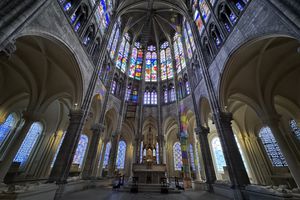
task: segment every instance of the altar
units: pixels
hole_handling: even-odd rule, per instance
[[[166,181],[166,175],[167,169],[165,164],[159,164],[158,148],[157,143],[156,137],[154,137],[153,133],[150,127],[148,132],[144,135],[144,141],[143,139],[140,151],[141,150],[140,162],[136,164],[133,164],[133,176],[138,180],[136,181],[140,184],[160,184],[162,180]]]
[[[146,164],[133,164],[133,171],[134,177],[138,177],[138,183],[147,184],[160,184],[162,178],[166,178],[166,165],[164,164],[154,164],[150,166],[149,166]]]

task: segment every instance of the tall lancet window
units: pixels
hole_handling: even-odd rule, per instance
[[[110,154],[111,144],[109,141],[106,145],[105,154],[104,155],[103,168],[107,168],[108,166],[109,158]]]
[[[116,29],[116,31],[113,38],[110,50],[110,58],[113,59],[114,59],[114,57],[116,50],[118,41],[120,37],[120,31],[118,26]],[[113,36],[113,33],[112,34]]]
[[[117,59],[116,63],[116,67],[122,71],[123,72],[127,71],[126,70],[126,68],[128,57],[130,45],[129,40],[130,42],[130,37],[127,32],[125,34],[120,45]]]
[[[267,154],[271,162],[274,167],[283,167],[288,166],[284,157],[276,141],[270,128],[268,127],[262,127],[259,132],[259,136]]]
[[[161,80],[164,80],[173,78],[172,58],[171,53],[171,51],[168,42],[165,42],[161,45],[160,50],[160,62],[161,76]]]
[[[224,172],[223,167],[227,165],[226,164],[223,152],[220,141],[221,140],[217,137],[216,137],[212,139],[212,148],[214,155],[215,160],[216,168],[218,172]]]
[[[120,142],[119,140],[118,151],[116,162],[117,169],[124,169],[125,165],[126,149],[126,145],[125,141],[121,140]]]
[[[140,152],[140,163],[144,162],[143,161],[143,141],[141,141]]]
[[[199,0],[199,7],[202,17],[203,18],[205,22],[207,22],[210,16],[211,12],[205,0]]]
[[[15,114],[12,114],[8,115],[5,121],[3,122],[5,123],[0,124],[0,148],[1,146],[6,140],[13,129],[15,125],[16,121],[16,119],[14,115]]]
[[[159,145],[157,141],[156,146],[156,162],[158,165],[160,161],[159,160]]]
[[[153,82],[157,81],[157,58],[156,49],[152,44],[150,47],[149,45],[147,50],[148,50],[146,54],[146,62],[145,77],[145,81],[148,82]]]
[[[128,74],[130,78],[135,78],[137,80],[141,80],[142,71],[143,59],[143,52],[141,44],[138,42],[136,42],[134,48],[132,50],[131,58],[130,62],[130,66],[129,69]]]
[[[80,169],[82,167],[83,161],[87,147],[88,143],[88,138],[85,134],[81,134],[80,137],[79,142],[77,146],[73,160],[73,164],[78,164]]]
[[[182,157],[181,146],[180,142],[176,142],[175,144],[174,142],[173,149],[174,165],[174,170],[177,171],[181,171],[182,169],[183,164],[182,161]]]
[[[41,134],[43,130],[43,127],[41,123],[37,122],[36,122],[32,124],[23,142],[16,155],[14,159],[14,162],[20,162],[22,167],[23,166],[24,166],[30,155],[33,149],[37,142],[37,141]]]
[[[112,9],[112,4],[111,0],[100,0],[100,4],[99,2],[98,7],[95,13],[95,16],[98,22],[100,31],[102,35],[103,35],[106,29],[107,29],[110,22],[110,12]],[[91,0],[92,5],[95,5],[95,0]]]
[[[192,171],[196,171],[195,163],[195,159],[194,154],[193,146],[191,143],[189,147],[190,161],[190,165],[192,169]]]
[[[297,139],[300,140],[300,130],[299,126],[298,126],[296,121],[293,119],[291,120],[290,121],[290,127],[292,132]]]
[[[174,44],[173,42],[174,47],[174,51],[176,66],[177,73],[181,72],[186,67],[186,63],[184,54],[183,49],[183,45],[181,39],[181,35],[177,33],[175,33],[174,40]]]
[[[151,93],[151,104],[153,105],[157,105],[157,93],[155,89],[153,89]]]

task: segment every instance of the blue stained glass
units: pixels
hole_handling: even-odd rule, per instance
[[[117,169],[124,169],[125,165],[126,148],[126,144],[125,141],[121,141],[119,142],[118,151],[116,163]]]
[[[192,170],[192,171],[196,171],[195,162],[194,163],[195,158],[194,155],[193,146],[191,143],[189,148],[190,158],[190,163]]]
[[[38,122],[36,122],[32,124],[23,142],[16,155],[14,159],[14,162],[20,162],[23,167],[29,157],[31,152],[43,130],[43,126]]]
[[[159,145],[157,141],[156,146],[156,161],[158,165],[159,163]]]
[[[72,6],[70,2],[69,1],[66,5],[65,3],[64,10],[65,11],[71,10],[70,9]]]
[[[174,165],[174,169],[177,171],[181,171],[183,163],[182,164],[182,159],[181,144],[178,142],[177,142],[173,145],[173,149]]]
[[[111,147],[111,143],[109,141],[106,145],[105,153],[104,158],[103,164],[103,168],[107,168],[109,160],[110,151]]]
[[[63,141],[65,136],[65,133],[63,133],[63,135],[59,143],[57,150],[51,163],[51,168],[52,168],[56,159],[58,154]]]
[[[79,164],[79,168],[81,168],[85,154],[87,148],[88,142],[88,137],[86,135],[82,134],[81,136],[80,134],[80,137],[78,145],[76,149],[76,151],[73,159],[73,163],[75,164]]]
[[[80,21],[79,23],[78,21],[77,23],[74,29],[75,29],[76,33],[78,31],[81,25]]]
[[[0,147],[3,144],[10,132],[11,132],[14,125],[16,121],[13,115],[14,114],[11,114],[6,118],[5,122],[0,125]]]
[[[259,136],[265,149],[268,156],[273,166],[277,167],[281,167],[288,166],[284,157],[276,141],[270,128],[268,127],[263,127],[259,132]]]
[[[143,159],[143,141],[141,141],[140,154],[140,163],[142,163]]]
[[[290,121],[290,127],[293,133],[296,137],[299,141],[300,139],[300,129],[297,124],[297,122],[293,119],[291,120]]]
[[[221,140],[217,137],[215,137],[212,141],[212,147],[215,159],[216,167],[217,171],[219,172],[223,172],[223,167],[227,165],[226,164],[223,152],[220,141]]]

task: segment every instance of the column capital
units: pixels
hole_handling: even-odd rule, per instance
[[[222,121],[222,122],[226,122],[231,123],[232,119],[233,121],[233,117],[232,113],[228,112],[221,112],[220,111],[219,116]]]
[[[210,131],[209,127],[199,126],[201,127],[197,127],[194,129],[197,135],[204,134],[202,135],[207,135]]]
[[[101,133],[103,132],[105,128],[104,124],[100,123],[96,123],[91,126],[91,130],[94,132]]]
[[[83,116],[84,112],[82,109],[71,109],[69,115],[71,124],[73,121],[73,123],[76,122],[80,122]]]

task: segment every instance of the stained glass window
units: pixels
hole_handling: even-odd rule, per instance
[[[127,85],[129,86],[126,88],[125,100],[128,101],[129,101],[131,92],[131,85]]]
[[[138,99],[138,93],[137,88],[133,88],[132,93],[132,97],[131,95],[132,102],[137,103]]]
[[[168,92],[166,88],[164,88],[164,93],[163,91],[164,95],[164,103],[168,103]]]
[[[143,159],[143,141],[141,141],[140,152],[140,163],[142,163]]]
[[[65,136],[65,134],[64,132],[59,143],[55,154],[53,159],[51,163],[51,168],[52,168],[56,159],[58,154],[63,141]]]
[[[144,94],[144,104],[149,105],[150,103],[150,94],[149,90],[146,90]]]
[[[119,140],[118,150],[117,159],[116,161],[117,169],[124,169],[125,163],[126,149],[126,145],[125,141],[121,140],[120,142]]]
[[[164,80],[173,78],[172,60],[171,51],[168,42],[165,42],[161,45],[160,50],[160,57],[161,75],[161,80]]]
[[[169,46],[167,49],[166,47],[166,59],[167,63],[166,61],[167,69],[167,78],[169,79],[173,78],[174,75],[172,63],[172,59],[171,50]]]
[[[193,146],[191,143],[189,147],[190,159],[190,165],[192,169],[192,171],[196,171],[195,163],[195,159],[194,155]]]
[[[187,50],[189,60],[190,59],[192,58],[192,49],[190,44],[186,27],[184,27],[183,31],[184,29],[184,37]]]
[[[263,145],[270,160],[273,166],[277,167],[281,167],[288,166],[282,153],[276,141],[270,128],[268,127],[262,127],[259,132],[259,136]]]
[[[143,53],[142,49],[139,49],[138,51],[136,63],[135,68],[135,79],[137,80],[141,80],[142,69],[143,59]]]
[[[190,89],[189,81],[185,81],[186,90],[186,94],[189,95],[191,90]]]
[[[183,49],[183,47],[180,34],[176,33],[174,37],[174,50],[175,58],[177,73],[181,72],[184,68],[185,70],[186,65]]]
[[[160,51],[160,55],[161,71],[161,80],[166,80],[167,78],[167,73],[166,60],[165,51],[164,49]]]
[[[173,148],[174,165],[174,169],[177,171],[181,171],[182,169],[182,164],[183,166],[182,159],[181,144],[179,142],[175,142],[177,143],[174,143]]]
[[[152,45],[150,46],[148,46],[148,50],[146,56],[146,62],[145,77],[145,81],[148,82],[153,82],[157,81],[157,59],[156,48]]]
[[[151,52],[147,52],[146,55],[146,63],[145,67],[146,65],[145,74],[145,80],[146,82],[150,82],[151,80]]]
[[[208,21],[210,14],[210,10],[205,0],[199,0],[199,7],[202,17],[206,23]]]
[[[212,148],[214,155],[215,162],[217,171],[219,172],[223,172],[223,167],[227,165],[226,164],[223,152],[221,145],[220,140],[218,137],[214,137],[216,138],[213,138],[212,143]]]
[[[16,120],[13,114],[9,114],[5,121],[5,122],[0,125],[0,146],[2,145],[8,136],[9,134],[12,130],[16,122]]]
[[[110,22],[110,11],[112,8],[112,6],[111,1],[101,0],[100,0],[100,4],[99,2],[98,7],[95,13],[95,16],[99,24],[99,28],[102,35],[103,35],[106,29],[107,29]],[[95,0],[91,0],[92,5],[95,5]]]
[[[134,78],[135,74],[135,65],[137,58],[137,49],[135,46],[132,51],[130,66],[128,74],[129,72],[129,77]]]
[[[113,59],[114,59],[114,57],[118,41],[120,36],[119,35],[119,28],[117,27],[114,37],[110,51],[110,58]]]
[[[106,145],[105,154],[104,155],[103,168],[107,168],[108,166],[110,151],[111,147],[111,143],[109,141]]]
[[[32,124],[23,142],[16,155],[14,159],[14,162],[20,162],[22,167],[24,165],[29,157],[37,141],[43,130],[43,127],[41,123],[37,122],[36,122]]]
[[[112,82],[111,90],[111,94],[115,94],[116,90],[116,82],[114,79]]]
[[[185,25],[186,25],[186,27],[188,36],[193,52],[195,49],[195,43],[192,32],[190,25],[187,21]]]
[[[299,141],[300,139],[300,129],[297,124],[297,122],[293,119],[291,120],[290,121],[290,127],[293,133],[296,137]]]
[[[129,52],[130,45],[129,42],[130,38],[128,34],[126,33],[124,36],[120,45],[117,59],[116,63],[116,67],[122,71],[123,72],[127,71],[126,70],[126,66]]]
[[[170,101],[172,102],[176,101],[176,94],[174,86],[172,85],[170,89]]]
[[[156,146],[156,163],[159,164],[159,145],[157,141]]]
[[[202,31],[203,33],[204,27],[202,20],[200,16],[200,14],[197,7],[197,3],[195,2],[193,5],[194,20],[198,29],[198,30],[201,35]]]
[[[78,164],[79,166],[79,168],[81,168],[87,147],[88,143],[88,137],[86,135],[82,134],[81,133],[80,137],[75,153],[73,160],[73,164]]]
[[[116,31],[117,27],[117,23],[115,23],[110,37],[109,40],[107,47],[107,50],[110,51],[112,44],[114,40],[114,35]]]
[[[156,105],[157,103],[157,93],[154,89],[151,93],[151,103],[152,105]]]

